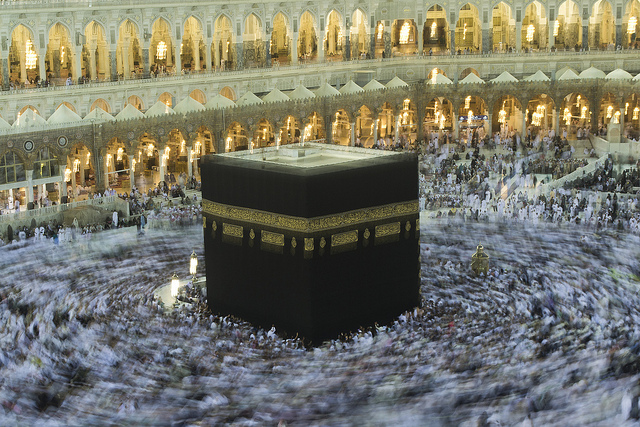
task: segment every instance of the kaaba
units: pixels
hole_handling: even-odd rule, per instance
[[[303,337],[307,343],[320,344],[325,340],[377,323],[384,324],[419,304],[419,230],[417,156],[413,154],[311,143],[205,156],[201,165],[205,256],[208,304],[213,313],[233,315],[265,329],[275,326],[280,335],[290,337]]]

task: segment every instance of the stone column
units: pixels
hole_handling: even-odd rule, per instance
[[[588,40],[589,40],[588,23],[588,19],[584,19],[583,21],[582,19],[582,47],[585,51],[589,49]]]
[[[212,66],[212,60],[211,49],[212,41],[208,39],[205,43],[205,65],[207,72],[211,72],[214,70],[214,66]]]
[[[344,38],[343,53],[343,60],[347,61],[351,59],[351,51],[350,36],[348,32]]]
[[[517,22],[516,25],[516,52],[520,52],[522,48],[522,22]]]
[[[622,47],[622,39],[623,35],[622,22],[620,21],[615,23],[615,37],[616,49],[618,45]]]
[[[244,55],[243,42],[242,37],[238,37],[237,40],[238,40],[235,45],[235,56],[234,60],[235,64],[235,68],[236,70],[240,70],[244,68]]]
[[[97,65],[96,60],[95,49],[89,47],[89,64],[90,70],[89,68],[90,79],[93,80],[98,80]]]
[[[73,198],[75,199],[77,195],[76,186],[77,186],[76,179],[76,173],[74,173],[72,168],[71,179],[71,185]],[[80,164],[81,164],[80,168],[81,174],[81,178],[82,180],[84,168],[82,167],[83,163],[81,160]],[[73,168],[73,163],[72,166]]]
[[[453,24],[454,26],[454,28],[450,30],[450,44],[451,54],[455,55],[456,54],[455,35],[455,24]]]
[[[350,146],[355,146],[355,142],[356,140],[355,135],[356,121],[352,121],[354,122],[351,122],[350,131]]]
[[[72,80],[77,84],[82,76],[82,46],[74,48],[74,54],[72,70],[72,75],[73,73]]]
[[[2,52],[2,78],[3,86],[8,87],[9,87],[10,82],[9,63],[8,55],[8,51],[4,52]]]
[[[175,65],[174,63],[175,71],[175,75],[178,76],[182,75],[182,70],[181,57],[180,52],[181,40],[176,40],[175,45],[174,43]]]
[[[298,41],[299,33],[294,31],[290,46],[291,64],[294,65],[298,64]]]
[[[193,150],[191,146],[187,146],[187,174],[189,178],[193,175]]]
[[[103,158],[104,182],[104,186],[106,190],[110,187],[109,180],[109,169],[107,161],[108,157],[108,152],[105,152],[105,154]],[[112,160],[113,162],[113,157]]]
[[[492,113],[490,110],[487,115],[487,120],[485,124],[485,130],[486,134],[490,136],[492,139]]]
[[[61,181],[59,182],[58,183],[59,190],[60,192],[60,196],[59,201],[62,202],[62,198],[67,196],[68,195],[67,188],[67,184],[65,181]]]
[[[130,71],[129,51],[128,47],[126,44],[122,46],[122,52],[123,74],[123,79],[127,80],[130,78],[130,74],[131,70]]]
[[[399,135],[401,120],[401,115],[399,114],[393,118],[395,118],[394,140],[393,143],[395,144],[399,139]]]
[[[29,205],[27,204],[34,202],[33,181],[33,171],[32,169],[28,169],[24,172],[26,172],[26,184],[25,182],[26,190],[27,206]]]
[[[318,62],[324,62],[324,58],[325,54],[324,49],[324,44],[325,30],[323,29],[319,31],[317,47],[317,56]]]
[[[271,67],[271,61],[270,36],[267,36],[268,39],[264,41],[265,47],[265,62],[264,66],[267,67]]]
[[[622,143],[622,138],[624,137],[625,115],[625,109],[623,106],[620,110],[620,121],[619,119],[620,127],[620,134],[621,138],[620,140]]]
[[[46,72],[45,60],[46,50],[44,49],[40,49],[38,55],[38,59],[39,75],[41,80],[46,80],[47,75]],[[25,80],[26,78],[26,67],[25,69]],[[21,72],[22,70],[22,60],[21,62]]]
[[[149,78],[150,74],[150,59],[149,50],[150,50],[148,42],[145,42],[145,48],[144,46],[142,50],[143,72],[143,78]]]
[[[490,28],[483,28],[482,31],[482,49],[483,53],[489,53],[493,51],[492,44],[492,29]]]
[[[111,80],[113,81],[117,81],[118,79],[117,64],[117,58],[116,54],[117,52],[115,49],[110,51],[110,61],[111,67],[110,65]]]
[[[373,136],[374,146],[377,142],[378,138],[378,123],[379,121],[377,112],[374,113],[374,118],[373,122],[374,122]]]
[[[219,45],[220,41],[214,38],[213,44],[214,66],[213,68],[219,70],[221,65],[221,60],[220,56]]]
[[[553,128],[555,132],[556,136],[560,134],[560,121],[561,111],[560,107],[556,107],[553,112],[554,113],[553,122]]]
[[[555,46],[555,39],[554,32],[556,23],[555,19],[554,21],[549,21],[548,29],[548,33],[549,47],[551,48]]]
[[[333,143],[333,122],[334,116],[332,115],[325,115],[324,121],[325,127],[325,133],[326,143],[331,144]]]
[[[459,138],[459,126],[458,113],[454,111],[453,114],[453,127],[454,125],[453,134],[454,140],[458,140]]]
[[[80,179],[81,185],[84,186],[85,184],[85,172],[84,174],[85,168],[85,160],[81,158],[80,159],[79,167]],[[73,187],[75,191],[75,172],[71,175],[73,176],[74,183]]]
[[[383,34],[384,46],[385,58],[390,58],[392,55],[391,40],[390,27],[385,26],[384,32]]]
[[[104,175],[103,171],[104,161],[103,159],[106,157],[106,150],[103,149],[101,150],[96,149],[93,153],[94,157],[93,161],[96,181],[95,186],[95,192],[104,192],[105,188]]]
[[[195,53],[194,58],[194,67],[195,71],[201,71],[200,51],[199,48],[200,44],[200,40],[198,40],[193,42],[194,44],[194,49]]]
[[[424,36],[423,38],[424,30],[424,23],[420,25],[418,25],[417,38],[418,36],[418,55],[422,56],[424,53]]]
[[[128,155],[129,166],[130,178],[130,191],[132,191],[135,186],[135,171],[133,165],[135,155]]]

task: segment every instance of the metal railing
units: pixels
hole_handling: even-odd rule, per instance
[[[117,196],[108,196],[92,199],[88,199],[65,204],[59,204],[47,207],[38,208],[9,213],[0,215],[0,223],[5,223],[24,220],[34,218],[55,214],[79,207],[88,206],[122,205],[119,208],[128,212],[128,202]],[[127,204],[125,206],[121,204]]]

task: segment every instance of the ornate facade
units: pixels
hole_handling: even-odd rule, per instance
[[[507,124],[518,133],[531,126],[543,129],[567,127],[570,135],[578,126],[595,128],[612,120],[637,133],[640,85],[632,76],[640,72],[638,25],[640,1],[567,2],[443,2],[436,4],[401,1],[259,3],[199,1],[177,4],[157,2],[67,1],[63,4],[22,0],[1,5],[0,54],[3,90],[0,97],[0,206],[13,197],[29,203],[47,191],[64,197],[68,186],[99,191],[110,186],[126,189],[137,175],[152,181],[168,172],[196,173],[199,155],[313,139],[352,145],[358,139],[367,146],[380,137],[422,139],[426,132],[448,130],[456,134],[465,128],[483,126],[489,133]],[[506,72],[515,77],[512,81],[496,77]],[[540,69],[545,76],[530,77]],[[570,78],[569,69],[581,78]]]

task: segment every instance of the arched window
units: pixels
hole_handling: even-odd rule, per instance
[[[25,181],[26,179],[25,166],[22,160],[13,152],[9,152],[0,157],[0,184],[12,183],[13,182]]]

